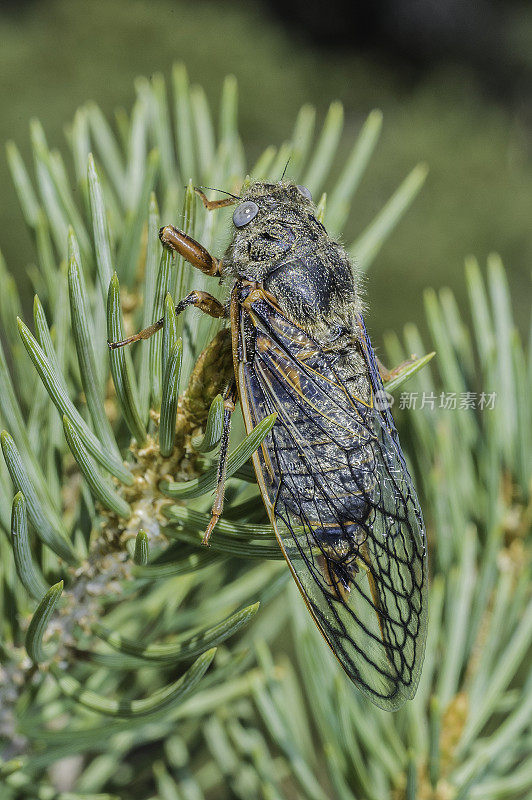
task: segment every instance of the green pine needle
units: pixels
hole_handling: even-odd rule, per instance
[[[363,178],[370,182],[382,124],[381,112],[371,111],[339,164],[338,153],[345,136],[341,103],[333,102],[321,125],[312,106],[301,107],[283,143],[274,143],[249,165],[238,127],[238,87],[234,76],[225,79],[216,117],[202,88],[191,84],[184,65],[176,65],[168,82],[162,74],[136,80],[132,113],[120,109],[112,125],[94,102],[78,110],[67,135],[72,154],[50,150],[40,123],[31,122],[33,166],[28,168],[14,143],[7,145],[8,162],[23,216],[35,242],[34,267],[27,269],[34,291],[33,334],[21,318],[28,298],[20,296],[17,279],[0,257],[0,416],[3,459],[0,464],[0,678],[0,772],[5,800],[75,800],[120,797],[208,798],[292,797],[385,800],[437,797],[523,800],[531,794],[530,731],[532,675],[527,659],[532,643],[530,520],[532,354],[516,328],[504,267],[495,254],[485,269],[470,257],[465,264],[466,313],[448,288],[424,293],[428,338],[411,324],[386,336],[386,364],[397,365],[384,387],[394,394],[394,414],[425,513],[430,558],[430,620],[425,661],[416,697],[395,715],[373,707],[349,683],[322,640],[299,596],[265,513],[250,460],[276,419],[273,414],[246,436],[238,410],[233,417],[225,506],[207,549],[200,544],[211,515],[224,403],[213,378],[217,364],[195,365],[224,322],[190,311],[175,318],[174,305],[192,289],[207,290],[226,303],[226,289],[159,244],[159,225],[173,223],[220,257],[228,242],[231,210],[205,211],[194,191],[195,184],[239,193],[248,180],[278,181],[289,158],[287,177],[310,188],[328,231],[340,236]],[[381,210],[348,248],[359,271],[367,270],[423,186],[427,169],[416,165]],[[130,349],[108,350],[107,337],[114,342],[164,317],[164,331]],[[67,793],[57,786],[56,768],[79,754]]]

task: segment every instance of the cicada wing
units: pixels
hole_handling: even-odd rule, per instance
[[[354,397],[335,373],[334,360],[300,329],[264,300],[257,300],[241,316],[243,344],[252,342],[253,351],[242,358],[237,371],[244,417],[248,431],[274,410],[279,414],[275,426],[254,457],[258,481],[281,547],[314,620],[349,676],[380,708],[395,709],[414,694],[418,682],[426,633],[426,603],[425,546],[422,519],[412,483],[389,420],[373,406],[371,398]]]
[[[412,696],[417,688],[423,661],[428,621],[428,570],[425,532],[423,518],[416,492],[404,457],[374,354],[363,320],[360,317],[361,339],[374,399],[381,402],[374,406],[373,419],[378,445],[375,466],[377,477],[374,494],[375,511],[373,525],[374,536],[373,541],[393,539],[394,545],[394,557],[387,563],[387,559],[381,564],[383,572],[390,572],[390,584],[397,587],[409,586],[409,580],[406,576],[410,571],[414,586],[419,588],[414,594],[416,614],[419,623],[417,637],[405,641],[405,656],[414,663]],[[411,610],[406,600],[404,591],[399,591],[396,598],[398,612],[402,619],[408,619]]]

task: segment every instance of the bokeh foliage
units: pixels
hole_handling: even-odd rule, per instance
[[[532,788],[530,711],[532,677],[525,662],[532,640],[532,607],[530,597],[530,482],[532,365],[515,328],[504,269],[493,255],[486,272],[471,260],[465,269],[473,326],[465,325],[451,291],[425,293],[425,310],[431,341],[425,344],[415,325],[386,340],[390,362],[436,349],[438,357],[406,386],[418,395],[418,407],[397,415],[427,517],[432,571],[430,629],[425,666],[416,699],[394,715],[372,707],[346,679],[313,626],[270,532],[248,462],[272,419],[245,438],[241,422],[234,425],[225,514],[207,551],[199,545],[212,501],[221,407],[215,392],[216,357],[193,366],[221,325],[194,312],[176,321],[170,306],[193,286],[223,295],[223,289],[159,247],[159,224],[172,221],[219,254],[227,240],[230,210],[208,214],[194,198],[194,183],[237,190],[245,177],[278,179],[290,155],[289,176],[312,189],[328,229],[340,232],[380,133],[381,113],[372,111],[340,165],[343,109],[333,102],[322,127],[314,131],[314,109],[304,105],[286,145],[268,148],[248,167],[237,124],[237,87],[233,77],[225,80],[217,121],[203,92],[177,64],[168,88],[162,75],[137,81],[135,107],[118,115],[115,130],[92,102],[78,111],[68,131],[69,157],[49,148],[41,125],[32,123],[33,166],[29,170],[13,143],[7,153],[23,214],[34,239],[36,264],[27,270],[36,293],[32,326],[23,322],[17,282],[2,261],[0,319],[6,347],[0,353],[0,415],[3,427],[0,475],[1,684],[0,723],[3,790],[7,798],[250,798],[491,798],[527,796]],[[349,248],[362,270],[366,270],[423,183],[426,167],[416,166]],[[133,349],[108,352],[106,338],[116,339],[164,315],[164,333]],[[465,393],[498,392],[493,410],[459,406]],[[458,394],[457,409],[439,408],[439,392]]]
[[[82,99],[95,99],[109,120],[117,106],[130,107],[134,99],[134,77],[159,71],[168,74],[176,57],[186,62],[189,72],[205,89],[211,108],[217,109],[224,74],[235,73],[239,82],[239,126],[251,163],[269,143],[277,144],[287,137],[301,104],[313,103],[321,124],[332,98],[343,103],[347,136],[340,142],[337,168],[348,156],[350,144],[371,108],[380,107],[386,119],[376,157],[358,190],[343,232],[348,242],[370,221],[413,163],[421,159],[431,165],[422,200],[411,208],[376,260],[368,290],[371,305],[367,317],[378,345],[386,327],[399,328],[407,318],[426,330],[419,298],[426,286],[451,286],[463,311],[467,308],[462,271],[463,256],[473,252],[482,262],[495,246],[505,260],[516,320],[522,333],[528,326],[530,265],[532,261],[532,161],[530,157],[530,102],[521,102],[508,90],[503,96],[491,94],[468,68],[448,61],[438,67],[406,70],[392,58],[332,45],[326,49],[313,47],[298,30],[285,31],[266,10],[267,0],[135,0],[106,0],[95,8],[84,0],[43,0],[2,4],[0,11],[0,108],[0,142],[15,139],[26,161],[32,158],[26,121],[34,114],[41,120],[51,146],[62,146],[64,121],[71,118]],[[33,256],[4,158],[0,160],[0,245],[12,271],[22,271]],[[532,5],[520,2],[511,29],[501,30],[496,54],[484,64],[489,81],[495,80],[494,64],[503,60],[506,46],[517,60],[532,64]],[[427,10],[427,15],[445,13],[439,4]]]

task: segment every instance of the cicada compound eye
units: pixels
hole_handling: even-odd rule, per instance
[[[310,201],[312,201],[312,195],[309,189],[306,187],[302,185],[297,185],[297,188],[304,197]]]
[[[254,219],[258,212],[259,208],[255,202],[248,200],[239,205],[235,210],[233,214],[233,222],[236,228],[241,228],[245,226]]]

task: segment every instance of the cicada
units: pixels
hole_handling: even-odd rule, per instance
[[[274,184],[255,182],[242,193],[211,202],[197,189],[208,210],[234,203],[232,239],[222,259],[215,258],[199,243],[171,225],[160,229],[160,240],[205,274],[222,280],[229,289],[225,305],[204,291],[191,291],[176,307],[176,315],[191,305],[210,315],[228,320],[226,343],[232,350],[232,372],[219,378],[225,382],[224,429],[220,447],[217,490],[205,544],[222,512],[231,413],[239,399],[248,434],[266,416],[277,413],[275,424],[252,458],[257,482],[278,543],[313,619],[348,676],[377,706],[395,710],[415,694],[423,659],[427,624],[427,580],[425,534],[421,510],[385,396],[380,365],[375,356],[363,320],[359,281],[345,249],[326,232],[307,188],[283,180]],[[149,337],[164,324],[162,319],[138,334],[114,346]]]

